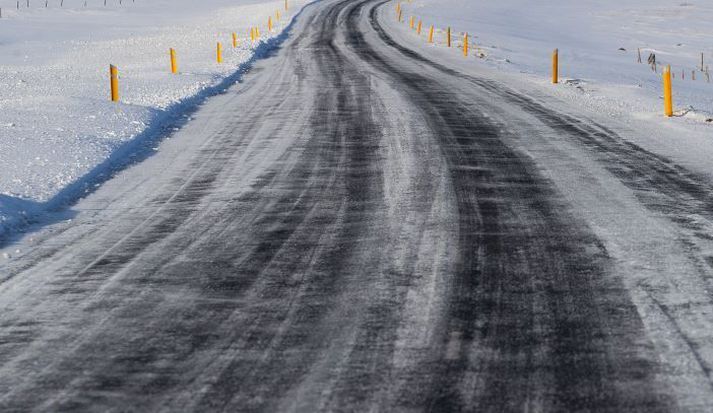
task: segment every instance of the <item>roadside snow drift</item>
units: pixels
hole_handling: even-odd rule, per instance
[[[106,7],[101,0],[52,0],[48,2],[32,0],[29,9],[24,0],[18,10],[16,1],[1,0],[2,17],[0,24],[0,234],[49,208],[74,199],[86,190],[80,183],[90,184],[95,175],[109,173],[112,165],[125,154],[127,147],[155,136],[166,118],[179,115],[198,97],[215,93],[221,82],[238,80],[239,73],[256,54],[269,49],[305,1],[290,0],[287,12],[282,1],[232,0],[122,0],[108,0]],[[121,103],[116,104],[109,101],[108,64],[119,66]],[[176,48],[180,74],[170,74],[168,48]],[[260,26],[261,40],[252,44],[248,33],[252,26]],[[223,43],[224,63],[216,64],[216,43]],[[232,48],[232,31],[238,34],[238,47]],[[266,28],[269,15],[275,24],[271,34]]]

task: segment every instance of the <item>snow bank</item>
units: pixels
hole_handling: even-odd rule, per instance
[[[132,147],[155,137],[167,120],[177,117],[201,98],[219,91],[230,83],[239,80],[239,75],[261,51],[265,51],[281,40],[280,34],[306,0],[290,0],[290,11],[284,12],[284,1],[234,0],[121,0],[108,0],[106,7],[101,0],[77,0],[53,0],[31,0],[29,9],[23,0],[20,9],[16,9],[16,0],[0,0],[1,11],[0,28],[0,235],[48,209],[74,199],[119,163]],[[108,67],[110,63],[119,66],[121,103],[114,104],[108,101]],[[180,74],[170,75],[168,51],[172,47],[177,50]],[[250,27],[258,25],[263,36],[260,42],[251,45],[248,35]],[[217,41],[224,43],[224,64],[214,62]],[[271,15],[276,26],[272,33],[267,32],[267,17]],[[231,32],[239,35],[238,48],[232,48]],[[275,21],[276,11],[281,13],[281,20]]]

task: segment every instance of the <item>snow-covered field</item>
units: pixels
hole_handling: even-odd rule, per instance
[[[32,0],[29,8],[24,0],[18,10],[16,0],[0,0],[2,15],[0,22],[0,236],[7,230],[46,210],[75,198],[118,163],[136,145],[149,142],[167,125],[183,115],[203,97],[219,92],[227,80],[236,80],[254,57],[267,51],[280,40],[280,34],[307,0],[289,0],[289,9],[284,11],[284,0],[121,0],[108,0],[106,7],[103,0],[82,0],[55,0]],[[115,64],[119,67],[121,103],[109,102],[108,64]],[[179,74],[170,74],[168,48],[177,49]],[[251,26],[260,26],[261,41],[251,44],[248,34]],[[224,64],[216,64],[216,44],[219,40],[224,46]],[[232,48],[231,32],[238,34],[238,48]],[[267,29],[268,15],[276,26],[270,34]]]
[[[701,52],[704,56],[704,68],[713,67],[713,1],[625,0],[588,0],[566,1],[540,0],[414,0],[402,2],[404,27],[412,16],[423,21],[422,39],[425,43],[430,24],[436,25],[436,47],[443,47],[446,26],[452,26],[455,47],[460,47],[463,32],[468,32],[480,58],[471,55],[473,62],[503,71],[519,73],[544,86],[550,82],[552,49],[559,48],[561,85],[549,88],[550,92],[614,117],[656,124],[668,133],[656,134],[656,140],[696,136],[713,136],[713,91],[713,71],[709,79],[701,70]],[[674,75],[673,89],[676,119],[663,119],[661,68],[671,64]],[[650,53],[654,53],[658,64],[656,73],[646,63]],[[642,63],[638,63],[637,49],[641,49]],[[695,141],[681,146],[698,146],[700,142]],[[679,148],[662,147],[663,152]],[[454,49],[454,58],[458,58],[458,51]]]

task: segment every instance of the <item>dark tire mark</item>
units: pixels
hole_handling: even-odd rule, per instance
[[[646,390],[633,394],[622,389],[621,383],[637,383],[644,387],[653,382],[656,369],[650,349],[637,347],[637,341],[646,335],[637,312],[621,282],[607,275],[608,258],[602,245],[583,225],[569,216],[566,205],[528,159],[507,146],[499,136],[505,125],[495,125],[468,102],[463,102],[434,76],[423,76],[371,48],[352,19],[352,47],[361,57],[392,77],[422,112],[442,143],[442,149],[449,163],[458,198],[462,232],[460,246],[462,258],[453,288],[444,341],[461,340],[463,347],[490,354],[479,360],[464,351],[450,361],[445,354],[437,370],[430,396],[426,399],[434,409],[455,410],[474,408],[500,411],[540,406],[546,410],[615,409],[666,409],[666,402],[653,391]],[[396,44],[378,24],[375,7],[369,11],[370,23],[384,42],[400,51],[407,57],[431,64],[424,58]],[[468,400],[461,389],[469,374],[483,375],[484,386],[474,400]],[[534,402],[534,393],[544,392],[531,384],[533,376],[551,380],[549,394]],[[462,75],[443,69],[446,74]],[[435,367],[427,364],[423,372]]]
[[[710,240],[709,227],[713,219],[713,188],[708,179],[677,164],[667,157],[651,152],[629,141],[610,128],[590,119],[578,118],[555,110],[540,103],[534,98],[515,91],[499,82],[467,75],[433,61],[413,50],[399,45],[381,28],[377,28],[380,38],[393,48],[409,58],[433,68],[443,73],[463,80],[527,112],[563,136],[567,136],[589,150],[604,167],[624,185],[631,189],[641,204],[650,210],[663,216],[689,233],[691,237],[705,241]],[[709,381],[713,390],[713,367],[706,363],[696,347],[686,335],[666,307],[661,305],[649,290],[648,295],[676,328],[682,340],[689,344],[690,351]],[[690,249],[691,259],[709,265],[701,271],[709,274],[713,265],[713,259],[691,241],[682,240]],[[708,286],[708,295],[713,299],[713,287],[710,283],[710,275],[702,275],[702,282]],[[378,24],[372,14],[372,23]]]

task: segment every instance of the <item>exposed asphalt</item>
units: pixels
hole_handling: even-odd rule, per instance
[[[644,210],[698,232],[699,221],[681,219],[694,213],[712,219],[710,184],[669,161],[633,145],[602,124],[547,109],[535,99],[488,79],[464,74],[433,61],[391,38],[379,17],[383,0],[327,0],[307,6],[281,47],[241,83],[205,106],[165,151],[123,173],[76,207],[81,211],[75,221],[39,238],[32,250],[5,269],[9,275],[0,290],[0,410],[7,411],[516,411],[671,411],[680,408],[655,341],[604,243],[518,141],[539,132],[509,118],[516,112],[577,145],[634,194]],[[707,359],[681,329],[687,353],[710,386]]]

